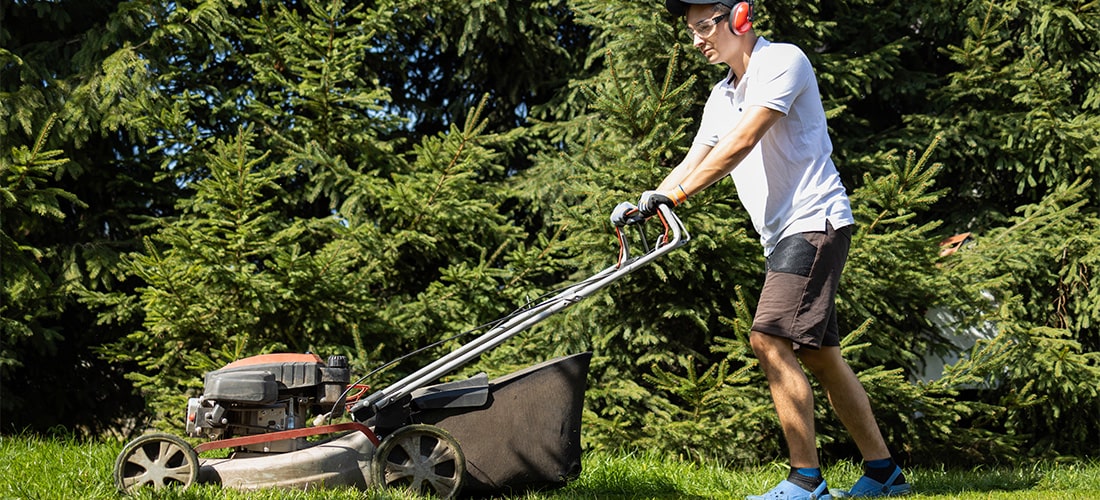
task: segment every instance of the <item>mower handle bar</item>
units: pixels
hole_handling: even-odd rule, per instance
[[[464,365],[483,353],[498,346],[503,342],[627,275],[686,243],[690,238],[682,222],[668,206],[661,205],[657,215],[665,229],[654,248],[641,255],[631,258],[629,245],[621,227],[616,227],[620,248],[619,261],[587,279],[569,286],[554,296],[523,310],[464,345],[356,403],[351,410],[353,414],[358,410],[368,407],[376,414],[390,404],[435,381],[442,376]],[[640,237],[644,239],[644,234],[639,226]]]

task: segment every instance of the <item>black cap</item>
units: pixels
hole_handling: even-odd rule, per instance
[[[736,2],[733,0],[665,0],[666,9],[675,16],[679,17],[685,14],[689,4],[707,5],[710,4],[722,4],[732,9]]]

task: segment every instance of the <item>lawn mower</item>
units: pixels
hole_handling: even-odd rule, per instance
[[[116,461],[113,478],[120,492],[207,483],[243,490],[270,488],[394,487],[441,498],[453,498],[461,494],[502,494],[563,486],[580,473],[580,424],[590,351],[554,359],[490,380],[484,372],[466,379],[442,383],[437,381],[489,350],[687,242],[689,237],[680,220],[668,207],[661,206],[657,215],[662,229],[651,249],[642,223],[632,223],[645,250],[632,257],[626,227],[615,227],[620,251],[617,262],[589,278],[563,288],[481,328],[482,333],[460,347],[373,394],[360,383],[395,360],[352,383],[347,357],[292,353],[265,354],[242,359],[205,374],[203,394],[186,404],[186,436],[209,440],[195,446],[179,436],[163,433],[146,434],[126,443]],[[199,458],[199,453],[225,449],[224,458]]]

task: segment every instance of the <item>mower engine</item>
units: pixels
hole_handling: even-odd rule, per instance
[[[306,426],[307,420],[314,417],[335,418],[344,412],[344,391],[351,377],[346,356],[330,356],[326,364],[315,354],[267,354],[239,360],[205,375],[203,396],[188,400],[186,430],[188,436],[222,439],[277,432]],[[241,446],[242,451],[265,453],[295,451],[309,445],[302,438]]]

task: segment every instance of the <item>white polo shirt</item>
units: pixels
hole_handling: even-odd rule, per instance
[[[783,237],[804,232],[826,230],[826,220],[838,229],[854,223],[849,201],[831,156],[832,146],[828,133],[825,114],[813,68],[802,50],[791,44],[771,43],[762,37],[756,43],[744,76],[734,85],[732,72],[714,87],[707,101],[695,142],[714,147],[721,137],[733,130],[746,110],[753,106],[762,106],[782,112],[785,116],[774,124],[750,153],[730,174],[735,182],[738,194],[760,236],[766,257]]]

